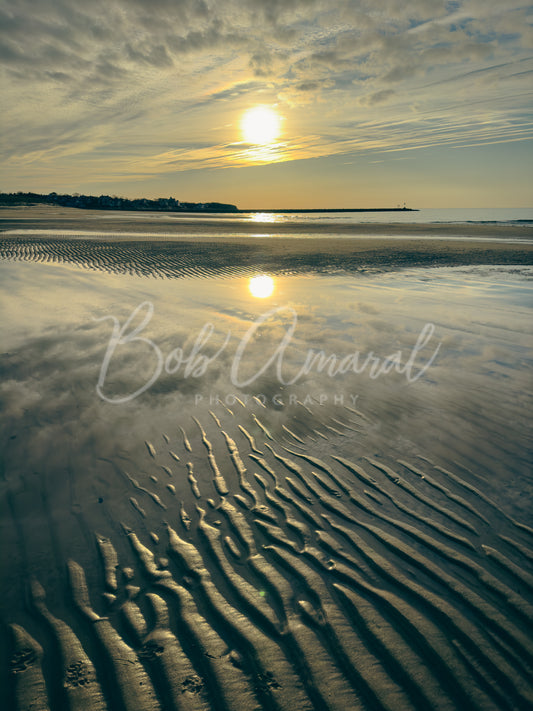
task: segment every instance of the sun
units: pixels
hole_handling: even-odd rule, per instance
[[[264,274],[250,278],[248,286],[251,295],[257,298],[267,298],[272,295],[275,286],[273,278],[265,274]]]
[[[273,143],[280,134],[281,126],[281,117],[277,114],[275,110],[265,106],[257,106],[246,111],[241,120],[241,128],[243,137],[245,142],[253,144],[262,145]]]

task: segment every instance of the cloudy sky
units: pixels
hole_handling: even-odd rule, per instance
[[[533,66],[533,9],[516,0],[409,0],[38,0],[0,0],[0,59],[3,102],[0,189],[116,194],[128,197],[175,197],[182,200],[231,202],[242,208],[392,206],[405,202],[414,207],[529,206],[532,176],[531,105]],[[242,115],[255,106],[269,107],[279,119],[279,134],[267,144],[255,145],[242,130]]]

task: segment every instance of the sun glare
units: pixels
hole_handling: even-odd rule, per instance
[[[243,137],[245,142],[257,145],[264,145],[272,143],[278,138],[281,128],[281,118],[274,110],[265,106],[257,106],[246,111],[242,118],[241,127]]]
[[[251,295],[257,298],[266,298],[272,295],[274,288],[274,281],[272,277],[264,274],[250,278],[248,286]]]

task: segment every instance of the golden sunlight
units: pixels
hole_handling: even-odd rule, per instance
[[[274,288],[274,279],[267,275],[264,274],[250,278],[248,286],[251,295],[257,298],[266,298],[272,295]]]
[[[253,222],[264,223],[274,223],[282,221],[282,217],[277,214],[264,212],[255,213],[251,214],[249,219]]]
[[[257,106],[246,111],[241,121],[241,128],[244,141],[248,143],[259,145],[264,145],[272,143],[278,138],[281,130],[281,117],[272,109],[265,106]]]

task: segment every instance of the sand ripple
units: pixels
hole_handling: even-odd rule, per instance
[[[464,241],[377,238],[373,237],[341,238],[319,238],[225,237],[217,241],[210,238],[160,240],[154,239],[135,240],[104,238],[75,238],[64,236],[12,236],[4,234],[0,237],[0,259],[53,263],[71,263],[85,268],[112,273],[165,278],[251,275],[259,270],[277,274],[360,272],[372,270],[422,266],[445,266],[483,264],[533,264],[533,244],[491,241]]]
[[[26,584],[31,620],[25,626],[11,622],[12,653],[9,662],[9,699],[14,708],[229,710],[256,709],[302,710],[407,709],[531,709],[533,702],[533,643],[529,634],[533,613],[533,530],[512,518],[461,473],[437,467],[425,459],[389,461],[373,456],[349,459],[337,455],[332,442],[341,435],[352,436],[366,423],[349,407],[335,421],[314,416],[291,427],[267,427],[251,408],[238,403],[236,411],[221,409],[182,421],[158,441],[139,443],[138,470],[133,477],[117,461],[108,463],[107,478],[117,477],[130,499],[103,506],[97,530],[83,505],[75,511],[94,556],[94,566],[63,560],[66,604],[56,594],[48,604],[46,586],[28,576]],[[29,530],[19,532],[29,550],[33,544]]]

